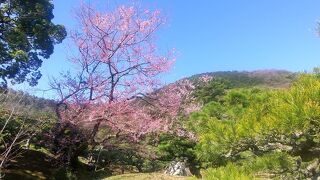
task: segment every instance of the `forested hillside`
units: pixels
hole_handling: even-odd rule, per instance
[[[288,87],[297,76],[297,73],[295,73],[283,70],[258,70],[254,71],[223,71],[207,73],[204,73],[192,76],[190,79],[196,79],[203,76],[208,76],[217,78],[221,78],[229,82],[232,87],[249,87],[253,86],[270,87],[279,88]]]
[[[11,107],[13,107],[12,106],[16,108],[16,113],[21,114],[36,115],[40,113],[45,113],[54,114],[55,109],[56,105],[56,101],[48,99],[42,98],[40,98],[36,96],[28,94],[22,91],[16,91],[12,89],[4,91],[1,92],[1,94],[0,99],[1,97],[1,102],[5,103],[2,107],[2,108]]]

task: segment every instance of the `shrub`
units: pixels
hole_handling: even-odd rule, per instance
[[[241,180],[249,180],[254,179],[253,175],[248,172],[247,172],[240,167],[237,166],[233,164],[226,164],[228,165],[217,168],[211,168],[207,169],[204,173],[203,178],[209,180],[236,180],[234,179]]]

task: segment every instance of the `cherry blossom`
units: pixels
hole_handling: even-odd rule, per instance
[[[75,56],[70,57],[69,60],[75,67],[76,73],[67,73],[63,75],[62,79],[53,81],[52,86],[60,97],[60,101],[57,108],[57,113],[60,120],[91,129],[90,137],[94,138],[102,124],[107,126],[112,129],[128,133],[137,138],[146,133],[153,131],[169,129],[173,117],[178,115],[183,98],[184,92],[176,86],[170,85],[166,89],[159,90],[161,83],[159,75],[169,71],[175,60],[173,49],[164,55],[158,51],[155,41],[155,34],[161,25],[165,23],[164,19],[159,10],[150,10],[141,8],[141,6],[126,6],[122,5],[113,10],[101,12],[83,2],[76,14],[77,19],[79,23],[79,28],[71,32],[70,37],[78,51]]]

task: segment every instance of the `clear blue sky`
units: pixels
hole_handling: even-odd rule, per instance
[[[171,73],[164,78],[167,83],[188,76],[199,73],[226,70],[284,69],[294,71],[311,70],[313,67],[320,66],[320,38],[316,33],[317,21],[320,20],[320,0],[261,0],[257,1],[251,0],[199,0],[195,1],[169,0],[160,0],[156,1],[146,0],[142,0],[142,3],[147,4],[160,9],[165,13],[169,20],[167,25],[160,32],[158,38],[158,43],[160,47],[164,49],[174,47],[178,50],[179,54],[174,68]],[[55,47],[55,51],[51,58],[43,63],[42,71],[43,76],[39,83],[38,88],[45,89],[48,87],[48,77],[57,76],[61,70],[67,70],[71,67],[65,63],[67,49],[65,43]],[[54,0],[54,23],[64,24],[67,28],[71,28],[75,25],[71,10],[79,5],[80,0]],[[125,0],[109,0],[113,2],[121,3]],[[107,0],[100,0],[100,5]],[[91,0],[92,4],[96,0]]]

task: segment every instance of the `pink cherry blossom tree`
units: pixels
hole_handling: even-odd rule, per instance
[[[88,138],[93,142],[102,124],[115,132],[125,133],[136,139],[148,132],[168,129],[173,117],[177,115],[182,101],[182,95],[177,95],[178,89],[170,88],[166,90],[159,90],[155,93],[151,93],[161,86],[160,75],[168,71],[175,61],[174,50],[170,50],[164,55],[158,51],[155,41],[155,36],[160,26],[164,24],[165,20],[161,15],[159,10],[149,10],[136,5],[130,6],[121,5],[113,10],[100,11],[87,4],[83,3],[75,15],[79,24],[78,28],[70,33],[70,38],[78,51],[68,59],[75,67],[75,73],[65,73],[61,79],[53,81],[52,86],[57,92],[60,98],[56,112],[61,123],[70,123],[74,126],[85,127]]]

